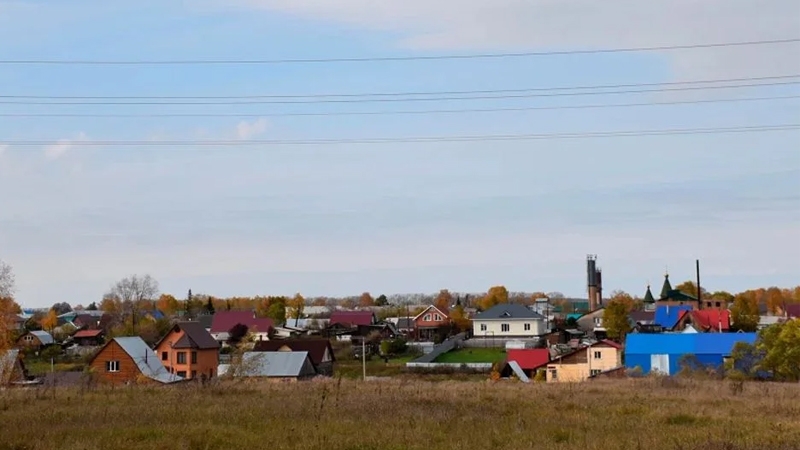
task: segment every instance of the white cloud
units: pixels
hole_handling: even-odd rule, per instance
[[[242,121],[237,124],[235,133],[237,138],[241,140],[245,140],[253,138],[264,133],[268,127],[269,123],[266,118],[260,118],[252,122]]]
[[[79,132],[75,139],[61,139],[57,141],[57,143],[45,147],[44,151],[45,157],[49,160],[55,160],[61,157],[76,146],[74,142],[86,140],[87,135],[83,132]]]
[[[676,0],[665,2],[633,0],[546,0],[530,1],[508,0],[294,0],[239,0],[238,5],[258,9],[283,12],[307,18],[347,23],[363,28],[399,32],[403,36],[400,44],[409,48],[431,50],[579,49],[650,46],[773,39],[796,37],[800,29],[800,8],[796,0],[767,0],[756,2],[749,0]],[[800,58],[796,57],[798,44],[668,52],[676,75],[697,77],[736,73],[792,73],[800,70]]]

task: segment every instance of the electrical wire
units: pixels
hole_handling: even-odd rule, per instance
[[[491,59],[573,55],[670,51],[751,46],[778,45],[795,43],[800,42],[800,38],[787,38],[783,39],[760,40],[691,44],[679,45],[670,45],[574,50],[504,53],[460,54],[404,56],[316,58],[282,59],[234,59],[140,60],[41,59],[8,59],[0,60],[0,64],[5,65],[168,65],[250,65],[348,63],[417,61],[446,60]]]
[[[359,138],[310,139],[300,140],[263,139],[257,140],[68,140],[72,146],[138,146],[142,147],[163,146],[241,146],[318,145],[365,144],[417,143],[438,142],[466,142],[573,139],[676,135],[744,133],[800,130],[800,123],[786,124],[705,128],[689,128],[580,132],[541,134],[470,135],[454,136],[431,136]],[[65,140],[0,140],[10,146],[45,146],[63,143]]]
[[[97,113],[0,113],[0,117],[17,118],[177,118],[181,117],[232,118],[289,117],[363,116],[404,115],[482,113],[509,112],[596,109],[659,106],[704,104],[750,102],[795,99],[799,99],[800,95],[787,95],[785,96],[734,98],[710,99],[676,101],[599,104],[544,106],[490,108],[452,109],[404,110],[321,112],[273,113],[254,114],[236,113],[147,113],[140,114],[112,113],[101,114]]]

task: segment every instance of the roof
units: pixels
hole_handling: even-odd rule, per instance
[[[297,377],[307,375],[315,375],[316,373],[312,364],[308,357],[308,352],[303,351],[293,352],[246,352],[242,355],[241,376],[289,377]]]
[[[356,325],[371,325],[374,320],[374,313],[371,311],[334,311],[331,315],[329,324]]]
[[[540,314],[533,311],[524,305],[513,303],[509,303],[505,304],[499,304],[492,307],[491,308],[476,315],[473,320],[504,320],[525,319],[544,320],[545,318]]]
[[[214,315],[210,314],[204,314],[197,317],[196,321],[202,325],[205,329],[210,329],[211,327]]]
[[[72,321],[75,325],[82,326],[92,326],[97,325],[99,321],[99,317],[94,316],[89,314],[81,313],[76,316]]]
[[[295,352],[307,352],[310,359],[313,364],[318,365],[322,363],[327,350],[331,360],[335,360],[333,349],[329,340],[325,339],[293,339],[260,341],[255,343],[253,351],[260,352],[275,352],[284,347],[288,347]]]
[[[92,338],[100,336],[103,332],[103,330],[80,330],[71,337],[76,338]]]
[[[652,294],[650,287],[648,284],[647,288],[646,293],[643,300],[643,303],[655,303],[655,300]]]
[[[686,293],[682,291],[673,289],[673,290],[668,291],[667,296],[660,299],[662,301],[666,300],[681,301],[698,301],[697,297]]]
[[[598,345],[605,345],[609,346],[618,350],[622,349],[621,345],[613,341],[607,340],[603,340],[599,341],[593,342],[587,345],[580,345],[573,350],[563,354],[557,356],[552,359],[562,361],[567,358],[577,354],[589,348],[594,347]]]
[[[256,318],[254,312],[250,311],[221,311],[214,314],[211,326],[211,333],[228,333],[235,325],[240,324],[247,326],[249,331],[268,332],[273,328],[273,321],[269,318]]]
[[[53,337],[50,333],[40,330],[35,331],[30,331],[29,333],[34,336],[37,337],[42,344],[45,345],[53,344],[55,342]]]
[[[788,304],[790,305],[785,305],[785,311],[787,316],[789,317],[796,318],[800,318],[800,304]]]
[[[402,317],[398,319],[396,325],[398,329],[409,329],[414,327],[413,318]]]
[[[118,337],[113,339],[134,361],[142,374],[149,378],[162,383],[171,383],[184,380],[183,378],[169,373],[159,360],[156,354],[139,336],[132,337]]]
[[[662,299],[666,299],[668,297],[669,293],[672,289],[671,283],[670,283],[668,274],[665,274],[664,282],[662,288],[660,295],[661,300]]]
[[[511,349],[507,350],[507,361],[516,361],[523,370],[532,370],[547,365],[550,360],[550,353],[548,349],[544,348],[540,349]]]
[[[217,349],[221,346],[199,322],[181,322],[174,325],[170,332],[181,330],[184,334],[172,346],[172,348],[183,349],[197,349],[201,350],[208,349]],[[158,347],[161,343],[169,334],[168,332],[154,347]]]
[[[525,374],[523,370],[520,366],[516,361],[508,361],[509,366],[518,379],[524,383],[529,383],[530,381],[529,377]]]
[[[735,344],[739,342],[754,343],[756,339],[756,333],[694,333],[684,334],[666,333],[650,334],[641,333],[628,335],[626,339],[626,355],[639,354],[671,354],[675,355],[692,354],[699,355],[704,354],[725,355],[729,354]]]
[[[655,319],[655,311],[632,311],[629,315],[630,319],[631,319],[636,323],[644,324],[648,324],[652,323]]]
[[[671,329],[675,327],[682,316],[683,312],[692,310],[692,305],[681,305],[677,306],[673,305],[660,305],[656,307],[654,319],[654,323],[658,324],[668,329]]]
[[[717,330],[721,327],[722,331],[726,331],[730,330],[730,312],[727,310],[711,310],[694,310],[689,312],[693,324],[703,329],[708,330],[710,329]]]
[[[421,312],[412,319],[415,320],[415,321],[424,314],[431,309],[433,309],[440,312],[445,318],[449,318],[449,310],[448,308],[442,309],[434,305],[429,305]]]

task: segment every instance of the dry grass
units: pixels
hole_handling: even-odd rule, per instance
[[[256,382],[225,382],[212,386],[134,387],[88,391],[11,390],[0,392],[0,450],[155,449],[323,449],[327,450],[552,449],[646,449],[773,450],[798,448],[800,437],[800,385],[745,384],[743,390],[733,389],[730,382],[641,379],[599,381],[574,385],[448,382],[394,380],[364,383],[334,380],[291,384]]]

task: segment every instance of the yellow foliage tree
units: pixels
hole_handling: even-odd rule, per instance
[[[46,330],[51,331],[58,325],[58,319],[56,311],[52,309],[50,309],[47,314],[42,320],[40,324],[42,329]]]
[[[450,313],[450,317],[458,331],[461,332],[469,330],[472,328],[472,322],[467,316],[462,305],[456,305]]]
[[[297,320],[302,317],[302,315],[305,305],[305,300],[303,296],[298,292],[293,298],[289,299],[286,305],[288,309],[287,314],[289,318]]]
[[[483,298],[480,305],[482,310],[487,310],[496,305],[508,303],[509,295],[508,290],[504,286],[501,285],[497,286],[491,287],[487,293]]]
[[[0,351],[10,348],[13,344],[13,331],[15,323],[15,315],[21,312],[20,306],[10,297],[0,297]]]
[[[447,311],[454,302],[452,294],[446,289],[441,289],[434,301],[434,306],[443,311]]]
[[[177,299],[173,296],[169,294],[162,294],[159,298],[156,303],[156,308],[160,311],[166,315],[173,315],[179,310],[181,306]]]
[[[369,307],[374,306],[375,303],[373,298],[369,292],[363,292],[359,298],[359,306],[365,307]]]

